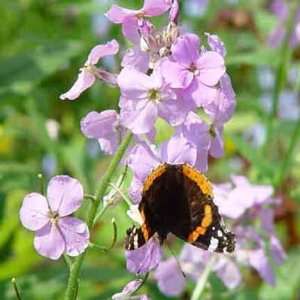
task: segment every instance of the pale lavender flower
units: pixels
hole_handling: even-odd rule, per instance
[[[171,49],[172,54],[171,59],[164,60],[161,65],[161,70],[163,75],[172,88],[179,89],[184,89],[184,94],[186,98],[194,101],[197,106],[202,106],[214,100],[217,96],[217,90],[216,86],[221,78],[225,73],[224,59],[221,55],[214,51],[206,51],[201,54],[199,50],[200,42],[197,35],[189,33],[179,37]]]
[[[190,108],[182,99],[177,97],[176,93],[165,82],[160,74],[160,70],[156,69],[150,76],[138,71],[134,68],[126,67],[121,72],[118,77],[118,81],[121,91],[121,97],[120,104],[121,110],[120,114],[121,118],[121,124],[129,129],[136,134],[142,134],[150,132],[154,127],[155,121],[159,116],[169,122],[173,127],[183,122],[186,115]]]
[[[109,11],[105,14],[108,19],[112,22],[116,24],[122,24],[122,29],[124,36],[130,40],[135,43],[139,43],[140,36],[139,31],[141,27],[145,25],[146,20],[144,18],[162,15],[170,9],[170,1],[164,0],[145,0],[142,8],[138,10],[127,9],[114,4]]]
[[[145,73],[149,68],[149,57],[148,53],[145,52],[140,49],[140,47],[136,46],[136,47],[128,49],[124,56],[123,57],[121,65],[123,68],[128,67],[132,67],[138,71]]]
[[[125,252],[127,264],[127,268],[130,272],[138,274],[143,274],[148,272],[151,270],[155,269],[158,265],[161,259],[162,254],[161,252],[160,243],[157,237],[154,235],[147,243],[140,247],[134,250],[126,250]]]
[[[60,99],[64,100],[66,99],[70,100],[74,100],[79,97],[81,93],[91,87],[94,83],[97,78],[104,81],[109,84],[116,85],[116,80],[115,75],[112,74],[103,69],[97,67],[96,65],[102,57],[114,55],[119,51],[119,46],[116,40],[112,40],[104,45],[98,45],[93,48],[90,52],[87,60],[85,63],[84,67],[80,69],[80,74],[79,72],[78,78],[73,85],[70,90],[60,96]]]
[[[87,114],[81,121],[81,130],[86,137],[93,139],[97,139],[100,145],[102,151],[107,154],[113,154],[116,150],[119,144],[125,129],[121,127],[118,113],[113,110],[106,110],[99,113],[94,111]]]
[[[89,231],[87,225],[77,218],[70,216],[73,213],[80,207],[84,197],[83,188],[79,181],[71,177],[62,175],[53,177],[48,184],[47,193],[47,198],[38,193],[31,193],[25,196],[20,212],[20,219],[23,226],[28,229],[35,232],[34,247],[40,255],[56,260],[64,253],[71,256],[77,256],[85,251],[89,242]]]
[[[247,178],[242,176],[232,176],[232,183],[223,184],[214,186],[215,203],[219,208],[220,213],[225,216],[234,219],[240,218],[246,211],[248,209],[256,205],[260,205],[268,203],[273,193],[273,189],[271,186],[257,185],[253,185],[249,182]]]
[[[169,259],[164,261],[161,261],[154,274],[154,277],[158,283],[159,288],[162,293],[168,296],[177,296],[181,294],[186,284],[186,281],[181,271],[175,258],[173,257]]]
[[[149,299],[146,295],[132,296],[131,298],[131,295],[137,291],[140,287],[143,282],[142,279],[138,279],[130,282],[123,288],[122,292],[114,294],[112,297],[112,300],[128,300],[132,299],[141,300],[149,300]]]

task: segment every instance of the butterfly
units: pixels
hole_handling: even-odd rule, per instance
[[[157,234],[162,244],[170,232],[179,238],[195,246],[211,252],[229,253],[234,251],[235,245],[235,235],[226,229],[217,207],[213,200],[213,192],[212,185],[203,174],[193,167],[187,164],[172,165],[165,163],[155,168],[148,176],[144,182],[142,194],[142,199],[139,205],[139,209],[143,222],[140,228],[134,226],[127,230],[127,235],[124,247],[128,250],[133,250],[142,246],[155,234]]]

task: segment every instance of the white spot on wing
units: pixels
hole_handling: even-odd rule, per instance
[[[214,252],[218,247],[219,242],[218,239],[217,239],[213,237],[211,237],[210,243],[208,249],[209,252]]]

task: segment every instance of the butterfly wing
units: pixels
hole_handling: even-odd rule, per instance
[[[180,238],[202,249],[217,252],[233,252],[235,247],[235,242],[234,235],[226,230],[225,226],[216,206],[213,201],[212,186],[205,176],[191,166],[183,165],[181,170],[182,174],[182,182],[185,192],[185,198],[183,201],[188,205],[188,212],[179,219],[178,222],[171,232]]]

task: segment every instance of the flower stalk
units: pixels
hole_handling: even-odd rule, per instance
[[[191,297],[191,300],[199,300],[201,295],[202,294],[209,277],[212,267],[214,263],[214,256],[212,256],[210,260],[208,262],[201,276],[198,281]]]
[[[95,194],[97,201],[94,201],[91,205],[88,215],[87,223],[90,230],[93,226],[95,217],[100,203],[99,199],[103,198],[110,181],[114,174],[124,154],[130,143],[132,136],[131,132],[127,134],[113,157],[109,166],[101,181],[97,190]],[[67,287],[64,298],[66,300],[73,300],[75,299],[80,272],[82,264],[84,260],[86,251],[79,256],[75,260],[70,269],[70,272]]]

